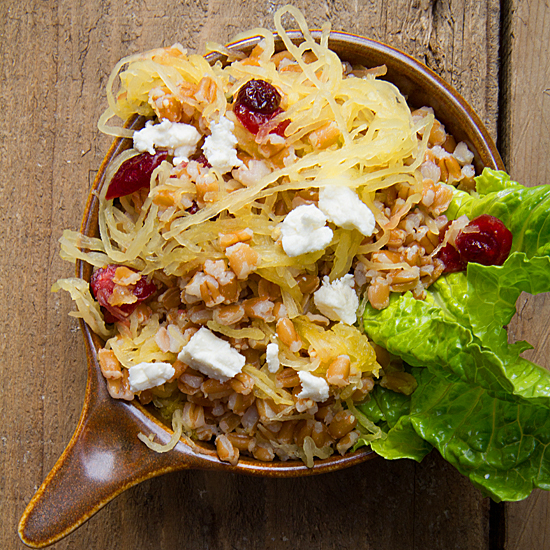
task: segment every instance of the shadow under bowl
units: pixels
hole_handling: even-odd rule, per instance
[[[157,441],[166,443],[173,432],[138,403],[115,400],[109,396],[99,367],[96,352],[104,343],[81,321],[88,361],[88,378],[84,404],[78,426],[67,447],[27,507],[20,521],[19,534],[25,545],[38,548],[50,545],[73,531],[121,492],[147,479],[173,471],[189,469],[209,469],[273,477],[289,477],[325,473],[360,463],[374,456],[369,449],[316,461],[312,469],[297,461],[266,463],[243,456],[235,467],[219,461],[213,446],[206,444],[188,445],[182,438],[173,450],[162,454],[151,451],[137,439],[137,433],[154,434]],[[458,142],[465,141],[474,155],[474,164],[478,174],[485,166],[495,169],[503,169],[503,163],[490,136],[478,117],[459,94],[430,70],[409,56],[384,44],[351,34],[331,32],[329,46],[343,60],[370,68],[385,64],[388,70],[384,79],[396,84],[414,109],[425,105],[433,107],[437,117]],[[131,146],[130,139],[117,139],[113,143],[100,168],[87,202],[81,229],[85,235],[98,236],[98,204],[97,193],[105,183],[107,167],[119,153]],[[253,38],[231,44],[229,48],[249,52],[261,39]],[[92,267],[80,260],[77,264],[77,276],[89,281]],[[221,54],[212,54],[206,57],[211,62],[225,59]],[[143,119],[136,118],[129,126],[135,128],[143,126]],[[300,32],[289,33],[295,42],[301,42]],[[276,40],[277,50],[283,50],[282,40]],[[320,32],[313,32],[317,39]]]

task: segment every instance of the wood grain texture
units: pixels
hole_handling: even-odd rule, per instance
[[[499,125],[503,158],[512,178],[528,186],[550,183],[550,75],[550,6],[547,1],[530,2],[523,0],[511,0],[507,5],[506,17],[503,22],[503,50],[501,116]],[[524,550],[550,547],[550,493],[537,490],[526,501],[506,505],[506,519],[507,527],[506,550]],[[518,302],[518,312],[509,327],[509,334],[513,340],[528,340],[536,349],[524,353],[525,357],[539,364],[550,367],[550,315],[550,298],[547,294],[533,297],[523,293]]]
[[[16,526],[24,507],[60,455],[76,426],[85,388],[85,357],[77,323],[68,314],[73,308],[67,295],[49,293],[55,279],[72,275],[72,267],[59,258],[57,241],[64,228],[78,228],[88,189],[110,140],[97,134],[96,121],[106,105],[103,89],[112,66],[124,55],[177,41],[201,54],[208,39],[226,43],[237,31],[256,26],[272,26],[272,14],[283,2],[250,1],[239,3],[208,1],[63,0],[47,2],[5,0],[0,3],[0,106],[7,115],[0,129],[0,236],[2,243],[0,278],[1,337],[0,344],[0,407],[3,419],[0,429],[0,548],[23,548],[16,535]],[[421,463],[373,461],[355,468],[321,477],[293,480],[272,480],[199,472],[184,472],[149,481],[120,496],[75,533],[53,547],[59,550],[71,548],[112,549],[241,549],[334,548],[375,549],[489,549],[489,502],[464,478],[434,454]],[[460,90],[496,136],[499,5],[497,1],[451,0],[296,1],[312,27],[330,20],[334,29],[357,33],[393,44],[425,62]]]

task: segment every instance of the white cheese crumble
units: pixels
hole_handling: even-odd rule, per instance
[[[163,384],[169,380],[175,373],[175,369],[170,363],[158,362],[151,363],[143,362],[129,368],[129,382],[131,391],[136,392],[146,390]]]
[[[193,335],[187,344],[178,355],[179,360],[204,374],[209,377],[224,382],[241,372],[245,362],[245,357],[242,355],[226,341],[216,336],[208,329],[203,327]]]
[[[354,288],[354,277],[351,273],[344,276],[330,283],[329,277],[324,276],[322,285],[314,294],[314,302],[318,310],[325,316],[334,321],[341,321],[347,324],[352,325],[356,320],[356,312],[359,306],[359,300]]]
[[[237,153],[235,147],[237,143],[237,139],[234,134],[234,123],[222,115],[218,123],[214,123],[210,125],[211,135],[206,138],[203,147],[203,151],[207,159],[211,166],[223,174],[231,170],[232,168],[242,166],[243,162],[237,157]]]
[[[322,250],[331,242],[333,235],[332,230],[326,226],[326,215],[314,205],[300,205],[290,212],[280,226],[282,237],[282,245],[283,249],[288,256],[292,257],[311,252]]]
[[[194,126],[183,123],[173,123],[168,120],[164,119],[161,123],[154,125],[152,121],[147,122],[145,127],[141,130],[134,132],[133,137],[134,148],[140,152],[146,151],[151,155],[155,154],[155,147],[160,148],[166,148],[170,154],[174,156],[173,164],[175,166],[182,162],[187,162],[189,157],[195,150],[201,136]]]
[[[266,350],[266,360],[269,372],[274,374],[277,373],[280,367],[280,363],[278,353],[279,355],[279,347],[277,343],[268,343]]]
[[[298,375],[300,379],[302,388],[301,392],[296,395],[300,399],[311,399],[316,402],[322,402],[329,398],[329,386],[324,378],[314,375],[306,371],[299,371]]]
[[[355,191],[345,186],[338,186],[330,185],[325,187],[320,188],[318,205],[320,210],[324,213],[329,221],[344,229],[356,229],[365,236],[371,236],[375,228],[375,216],[367,205],[363,203]]]

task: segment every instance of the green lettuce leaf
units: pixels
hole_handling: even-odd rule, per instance
[[[432,445],[416,433],[410,419],[411,397],[388,390],[377,385],[371,394],[368,402],[360,406],[359,410],[371,420],[379,425],[387,434],[387,438],[382,438],[369,442],[372,449],[378,454],[387,459],[409,458],[419,462],[432,450]]]
[[[411,293],[393,296],[388,307],[380,312],[367,305],[363,319],[366,332],[375,342],[401,358],[411,366],[424,367],[452,382],[463,382],[482,387],[501,399],[514,399],[519,401],[532,402],[550,408],[550,372],[520,357],[520,353],[529,347],[523,342],[508,344],[506,331],[502,325],[498,333],[483,331],[476,333],[475,325],[481,322],[477,318],[473,323],[468,313],[469,298],[468,281],[464,274],[458,273],[443,277],[431,287],[425,300],[415,300]],[[480,297],[475,306],[482,309],[490,306]],[[479,313],[481,320],[485,313]]]
[[[418,388],[410,398],[409,412],[402,415],[394,426],[389,429],[387,438],[370,443],[374,451],[388,459],[408,458],[421,459],[423,449],[428,450],[432,444],[443,457],[471,480],[473,484],[496,501],[516,501],[527,497],[534,487],[550,490],[550,416],[546,408],[533,405],[520,404],[495,398],[481,387],[461,382],[453,383],[421,368],[412,371],[419,384]],[[361,410],[368,415],[369,408],[362,405]]]
[[[389,397],[380,389],[364,409],[364,414],[383,428],[388,436],[371,443],[372,448],[386,458],[408,457],[418,459],[431,444],[448,460],[495,499],[518,500],[527,496],[533,487],[549,488],[550,456],[546,451],[550,436],[550,372],[520,356],[521,352],[532,347],[526,342],[509,343],[505,327],[515,313],[515,304],[522,290],[533,294],[550,291],[550,186],[526,188],[511,180],[505,173],[486,169],[477,180],[478,195],[472,196],[456,190],[447,214],[451,220],[465,214],[471,219],[485,213],[499,217],[513,233],[512,253],[502,266],[468,265],[467,272],[445,275],[429,288],[425,301],[415,300],[410,293],[393,295],[387,308],[380,312],[367,305],[363,319],[366,333],[376,342],[411,365],[419,386],[409,401]]]
[[[376,342],[414,366],[422,366],[452,382],[461,381],[479,385],[500,399],[512,399],[534,403],[550,408],[550,372],[522,358],[519,354],[532,346],[525,342],[508,343],[508,335],[505,327],[515,313],[515,304],[522,290],[533,294],[550,291],[550,257],[546,252],[550,243],[550,186],[526,188],[510,180],[505,173],[486,169],[477,180],[479,196],[471,196],[457,190],[449,209],[450,218],[466,214],[471,218],[485,212],[500,218],[514,233],[513,252],[502,266],[486,266],[470,263],[466,272],[450,274],[439,279],[427,292],[427,300],[417,301],[409,294],[392,296],[389,307],[379,312],[368,306],[363,319],[366,332]]]

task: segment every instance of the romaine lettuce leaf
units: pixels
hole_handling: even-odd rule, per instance
[[[388,459],[407,458],[422,458],[421,443],[427,451],[432,444],[444,458],[470,479],[479,488],[496,501],[505,500],[514,501],[526,498],[534,487],[550,490],[550,415],[546,408],[533,405],[519,404],[493,397],[483,388],[461,382],[453,383],[422,368],[411,370],[420,385],[410,398],[409,412],[400,417],[396,424],[388,430],[388,437],[371,443],[373,450]],[[370,410],[362,405],[361,410],[368,415]]]
[[[387,437],[374,440],[368,443],[375,452],[387,459],[409,458],[419,462],[431,451],[432,446],[415,432],[410,416],[411,397],[385,389],[380,386],[376,386],[370,396],[370,400],[357,408],[371,420],[377,423],[387,435]],[[361,446],[361,439],[355,447]]]
[[[459,273],[443,277],[432,286],[425,300],[415,300],[411,293],[392,296],[389,306],[380,312],[367,305],[363,319],[366,332],[375,342],[401,358],[411,366],[428,368],[432,372],[446,378],[451,382],[463,382],[482,387],[501,399],[513,399],[526,402],[532,402],[550,408],[550,372],[520,357],[520,353],[530,346],[524,343],[508,344],[506,331],[501,325],[499,334],[482,332],[478,334],[467,311],[469,286],[467,277]],[[487,308],[491,306],[483,301],[484,297],[480,297],[474,307]]]
[[[419,386],[407,404],[403,399],[393,404],[397,413],[388,413],[382,399],[389,400],[381,388],[365,410],[387,433],[387,437],[371,443],[372,449],[387,458],[421,457],[419,438],[438,448],[442,455],[497,500],[517,500],[526,497],[534,485],[550,489],[550,454],[546,451],[550,436],[550,372],[522,358],[519,354],[532,346],[524,342],[509,343],[505,327],[515,312],[515,303],[522,290],[534,294],[550,291],[550,186],[526,188],[514,182],[504,173],[486,169],[477,180],[478,196],[473,196],[457,191],[446,215],[452,219],[465,214],[471,219],[483,213],[495,215],[513,232],[512,254],[502,266],[468,265],[467,272],[445,275],[428,289],[425,301],[415,300],[410,293],[392,296],[389,307],[379,312],[367,305],[363,319],[365,329],[370,338],[411,365]]]
[[[427,292],[426,301],[415,301],[410,294],[393,296],[388,308],[379,312],[368,306],[364,315],[365,330],[372,339],[413,366],[422,366],[452,382],[462,381],[479,385],[501,399],[511,399],[536,403],[550,408],[550,372],[520,357],[520,353],[531,347],[527,342],[508,343],[508,335],[504,327],[513,316],[517,299],[523,290],[534,294],[550,291],[550,256],[545,252],[550,244],[550,186],[527,188],[509,180],[507,174],[486,169],[477,180],[479,196],[473,197],[457,190],[449,210],[451,218],[466,213],[471,219],[484,212],[498,216],[514,232],[513,252],[502,266],[486,266],[470,263],[466,272],[450,274],[439,279]]]

